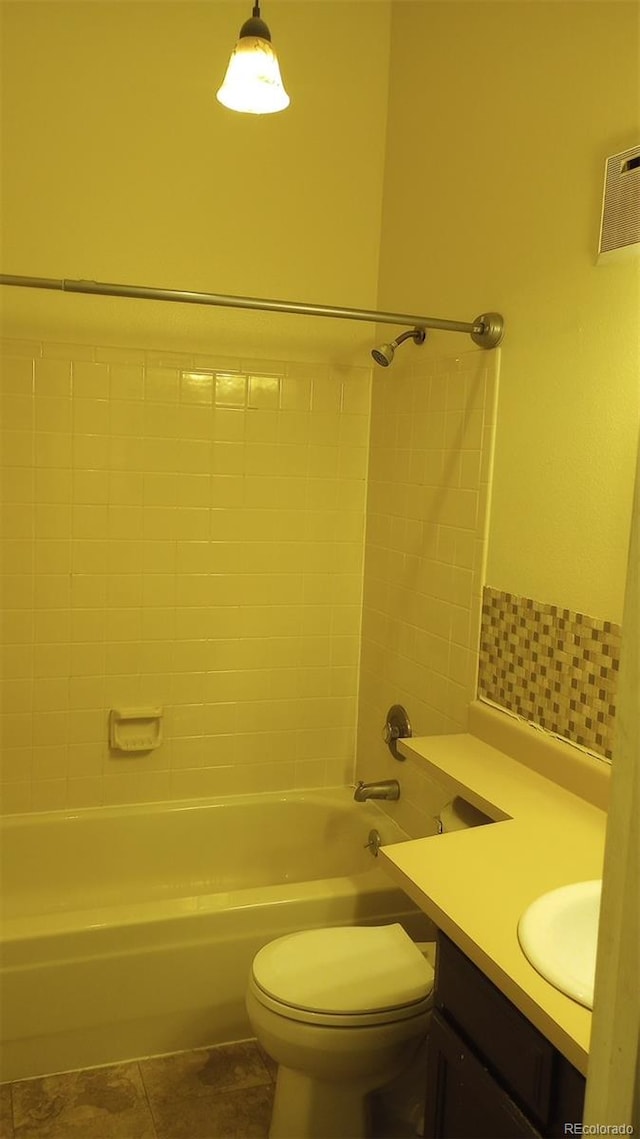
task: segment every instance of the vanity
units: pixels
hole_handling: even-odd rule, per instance
[[[522,1136],[565,1136],[565,1125],[582,1121],[592,1011],[549,982],[526,958],[517,935],[520,918],[538,897],[568,884],[602,877],[609,778],[609,766],[486,705],[471,705],[469,734],[399,740],[401,753],[425,767],[442,788],[469,801],[493,821],[488,824],[381,848],[385,869],[429,916],[438,930],[433,1022],[428,1045],[425,1136],[434,1139],[512,1139]]]
[[[551,1044],[444,934],[439,934],[433,1016],[430,1030],[427,1075],[425,1137],[485,1137],[489,1139],[518,1139],[522,1136],[564,1136],[564,1124],[582,1120],[586,1080],[584,1076]]]

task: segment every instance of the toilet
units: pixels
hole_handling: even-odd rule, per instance
[[[247,1013],[258,1042],[279,1065],[269,1139],[364,1139],[368,1134],[368,1095],[394,1080],[414,1059],[426,1037],[430,1015],[434,974],[429,961],[398,923],[382,926],[337,927],[309,930],[280,937],[262,948],[254,959],[247,992]]]

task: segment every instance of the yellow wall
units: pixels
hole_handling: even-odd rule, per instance
[[[8,2],[0,4],[3,33],[3,140],[2,269],[7,273],[100,280],[360,307],[375,307],[385,135],[389,42],[389,4],[338,0],[326,3],[270,2],[267,17],[292,102],[285,114],[257,117],[229,112],[214,99],[240,28],[251,9],[245,0],[223,3]],[[362,360],[371,336],[370,326],[337,321],[270,316],[147,302],[117,301],[2,290],[7,335],[195,351],[242,352],[300,359]]]
[[[491,586],[615,621],[621,620],[639,409],[638,261],[595,267],[605,157],[639,142],[638,5],[616,1],[600,3],[393,3],[391,74],[379,296],[380,306],[467,320],[492,307],[504,313],[508,330],[503,344],[487,580]]]
[[[3,806],[7,811],[347,783],[353,770],[369,409],[370,325],[3,289],[3,499],[5,639],[3,663]],[[285,115],[258,119],[234,114],[217,105],[215,93],[247,9],[247,3],[2,3],[4,57],[2,270],[9,273],[98,279],[366,307],[375,306],[384,155],[390,19],[387,3],[274,3],[267,14],[293,104]],[[109,753],[107,709],[141,702],[165,708],[165,741],[158,750],[136,758]]]

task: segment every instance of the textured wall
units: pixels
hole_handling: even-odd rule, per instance
[[[375,308],[385,139],[390,7],[389,2],[271,0],[266,15],[292,101],[286,113],[267,116],[236,115],[214,98],[248,9],[245,0],[158,2],[10,2],[0,5],[2,29],[3,272],[97,280]],[[51,340],[263,356],[364,362],[371,331],[367,325],[174,305],[2,290],[5,334]]]
[[[638,384],[640,285],[637,260],[596,267],[605,158],[637,143],[640,136],[638,43],[640,11],[636,3],[612,2],[411,3],[393,4],[392,56],[379,294],[380,305],[468,320],[486,308],[504,312],[507,332],[503,343],[487,580],[497,589],[619,623],[621,619],[640,406]],[[448,351],[451,335],[438,337],[438,350]]]

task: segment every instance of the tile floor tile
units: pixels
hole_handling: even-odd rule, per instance
[[[13,1084],[13,1118],[15,1139],[158,1139],[137,1064],[129,1063],[109,1067],[44,1077]]]
[[[273,1084],[220,1092],[213,1090],[207,1096],[176,1097],[172,1099],[154,1099],[152,1108],[156,1126],[157,1139],[267,1139],[271,1116],[273,1093]]]
[[[274,1059],[265,1051],[261,1044],[255,1041],[255,1043],[258,1053],[272,1080],[275,1082],[277,1075],[278,1065]]]
[[[276,1067],[255,1041],[250,1040],[195,1051],[0,1085],[0,1139],[265,1139],[269,1132]]]
[[[180,1098],[210,1096],[219,1092],[269,1084],[271,1077],[262,1059],[261,1054],[255,1041],[243,1041],[215,1047],[141,1061],[139,1065],[147,1095],[152,1106],[157,1099]]]
[[[255,1041],[246,1041],[170,1056],[140,1061],[140,1068],[159,1139],[257,1139],[268,1134],[273,1094],[273,1082]]]
[[[0,1085],[0,1139],[14,1139],[14,1135],[12,1119],[12,1111],[11,1088],[11,1084]]]

